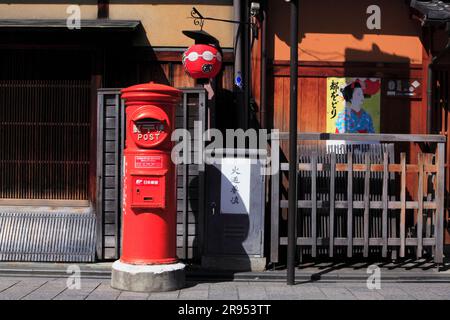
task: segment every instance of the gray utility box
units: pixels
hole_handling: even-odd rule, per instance
[[[205,209],[206,235],[204,239],[204,253],[202,259],[202,267],[213,269],[236,271],[261,271],[265,269],[266,261],[264,257],[264,241],[265,179],[264,162],[267,157],[258,156],[258,150],[236,149],[216,150],[216,162],[206,166],[206,205]],[[219,158],[217,154],[221,154]]]

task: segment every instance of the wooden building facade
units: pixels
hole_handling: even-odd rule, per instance
[[[132,1],[84,1],[81,6],[69,9],[69,2],[59,1],[37,4],[22,2],[0,3],[0,224],[7,227],[0,234],[0,260],[53,261],[92,261],[117,259],[120,255],[120,183],[123,119],[119,90],[127,86],[152,81],[184,89],[184,99],[178,110],[179,127],[191,128],[193,120],[204,119],[206,127],[228,128],[245,127],[276,129],[285,135],[289,130],[289,4],[280,0],[260,0],[261,9],[250,16],[252,27],[246,39],[251,47],[250,65],[241,69],[251,71],[248,77],[252,91],[247,112],[249,121],[243,121],[234,84],[235,41],[233,25],[215,21],[207,21],[204,29],[219,40],[224,53],[223,69],[216,81],[217,89],[211,101],[198,84],[184,73],[180,55],[193,41],[182,34],[182,30],[196,29],[189,15],[194,4],[205,16],[233,20],[233,0],[199,1]],[[329,78],[381,79],[378,134],[404,134],[393,146],[386,146],[392,158],[385,174],[400,174],[402,193],[392,206],[401,219],[408,215],[409,226],[417,227],[417,216],[421,216],[420,173],[441,177],[437,158],[424,163],[429,154],[439,154],[420,134],[440,134],[448,140],[448,101],[450,61],[447,50],[449,16],[433,15],[433,9],[413,1],[378,0],[300,1],[298,89],[298,129],[301,137],[322,137],[320,133],[331,133],[327,127],[327,96]],[[199,259],[203,244],[203,192],[198,168],[185,166],[178,169],[178,255],[186,259]],[[268,181],[266,208],[273,214],[266,219],[266,254],[275,263],[279,261],[278,248],[285,245],[286,203],[286,176],[280,175],[278,182],[272,176]],[[405,246],[435,246],[440,240],[427,231],[424,238],[405,239],[408,229],[403,225],[390,243],[404,253]],[[328,239],[321,229],[311,228],[322,234],[309,234],[298,242],[307,248],[305,253],[315,258],[318,245],[325,246]],[[311,187],[315,185],[311,168],[325,168],[318,157],[300,159]],[[356,243],[367,253],[369,240],[363,218],[359,217]],[[446,244],[450,245],[448,200],[446,196],[442,230],[438,229]],[[447,143],[445,151],[445,197],[450,190],[450,149]],[[337,241],[344,250],[353,236],[351,219]],[[304,199],[302,210],[326,209],[324,203]],[[289,159],[287,139],[280,139],[279,159]],[[81,29],[70,30],[67,24],[77,13],[80,9]],[[390,84],[412,86],[414,94],[401,94]],[[438,210],[441,197],[424,202],[427,210]],[[379,247],[388,246],[388,240],[378,235],[371,241]],[[354,201],[340,199],[340,209],[351,210]],[[76,249],[57,255],[53,254],[55,241],[64,244],[57,250]],[[357,168],[361,173],[371,167],[362,161]],[[280,189],[278,199],[274,201],[274,181]],[[443,146],[442,138],[432,137],[429,141]],[[385,166],[382,162],[374,164],[380,173]],[[242,1],[245,10],[250,11],[250,1]],[[42,242],[42,246],[30,247],[25,244]],[[274,225],[278,225],[280,233],[273,236]],[[356,199],[359,210],[365,200]],[[286,162],[282,161],[281,168],[286,171]],[[330,223],[324,222],[329,234]],[[387,158],[378,155],[378,162]]]
[[[203,88],[185,73],[181,61],[182,52],[195,42],[181,33],[195,27],[189,17],[193,4],[206,14],[226,19],[232,18],[231,1],[213,1],[209,4],[174,2],[163,4],[136,1],[130,4],[126,1],[88,1],[79,6],[59,1],[38,4],[13,2],[0,5],[0,261],[105,261],[119,258],[121,238],[121,149],[123,145],[123,106],[120,101],[120,89],[139,83],[152,81],[184,89],[185,96],[177,111],[177,126],[184,127],[183,107],[189,108],[187,124],[191,128],[195,119],[210,124],[207,96]],[[191,198],[198,202],[198,169],[180,167],[178,178],[179,189],[178,222],[178,255],[185,259],[198,257],[197,245],[201,224],[197,221],[199,207],[189,202]],[[216,34],[224,53],[223,70],[217,79],[216,104],[219,115],[230,100],[233,73],[232,27],[211,22],[204,29]],[[79,14],[80,28],[70,29],[69,26]],[[234,117],[229,109],[222,113],[222,118]]]
[[[299,134],[320,133],[331,133],[327,127],[327,93],[330,78],[360,78],[381,79],[379,120],[380,124],[378,134],[440,134],[448,138],[448,92],[450,88],[448,80],[448,16],[434,4],[422,5],[420,1],[327,1],[303,1],[299,0],[298,85],[298,115],[297,124]],[[279,130],[281,134],[289,132],[290,63],[289,22],[289,3],[269,0],[262,1],[263,13],[255,22],[261,27],[262,33],[255,37],[252,58],[252,88],[257,110],[256,117],[262,127]],[[408,164],[417,165],[420,154],[435,151],[428,143],[404,142],[395,143],[393,164],[404,154]],[[407,199],[413,199],[417,196],[418,180],[415,175],[406,174]],[[447,250],[450,244],[448,199],[446,195],[442,231]],[[389,85],[393,83],[402,83],[410,87],[414,82],[414,94],[400,95],[391,93]],[[280,232],[286,232],[287,209],[279,210],[279,205],[271,208],[280,214]],[[287,199],[287,172],[279,177],[281,185],[280,203]],[[280,143],[280,161],[289,159],[288,140],[282,139]],[[445,195],[449,190],[449,173],[450,149],[446,146],[446,170]],[[271,255],[280,242],[277,235],[271,239]],[[406,215],[411,218],[417,215],[417,210],[412,210]],[[299,238],[298,243],[310,243],[317,240],[303,240]],[[327,244],[329,230],[322,245]],[[417,219],[411,225],[416,228]],[[276,216],[271,224],[278,221]]]

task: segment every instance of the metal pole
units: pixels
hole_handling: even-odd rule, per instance
[[[251,88],[251,61],[250,28],[250,24],[243,24],[244,33],[243,31],[244,43],[244,97],[244,125],[243,129],[246,130],[249,128]],[[245,0],[244,3],[245,4],[243,17],[244,16],[245,22],[250,22],[250,5],[249,0]]]
[[[297,240],[296,231],[297,199],[297,118],[297,99],[298,67],[298,0],[291,0],[290,3],[290,63],[290,95],[289,138],[289,190],[288,195],[289,199],[288,218],[287,275],[287,285],[295,285],[295,262],[296,244]]]
[[[267,43],[266,34],[267,26],[266,9],[267,3],[265,0],[262,4],[261,19],[262,19],[261,36],[261,75],[260,73],[261,81],[261,91],[260,95],[261,103],[260,101],[261,107],[261,111],[260,120],[261,128],[268,128],[267,119]]]
[[[235,50],[234,71],[234,80],[238,77],[242,77],[242,24],[234,24],[234,44]],[[242,22],[241,15],[241,0],[234,0],[233,2],[234,16],[234,20]]]

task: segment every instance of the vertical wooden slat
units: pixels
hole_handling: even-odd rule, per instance
[[[121,171],[120,176],[120,182],[119,186],[120,190],[120,194],[122,195],[124,189],[123,188],[124,181],[123,176],[124,162],[124,158],[123,154],[125,147],[126,133],[125,135],[126,121],[125,101],[121,98],[120,111],[121,109],[120,116],[120,129],[121,127],[120,136],[120,167]],[[119,211],[117,215],[119,226],[117,227],[119,231],[119,239],[118,244],[120,256],[122,255],[122,243],[121,239],[123,239],[123,225],[122,221],[123,199],[123,195],[118,198],[120,204],[119,207]]]
[[[400,252],[399,257],[405,257],[405,245],[406,213],[406,154],[401,152],[400,162],[401,160],[401,182],[400,199],[401,203],[400,218]]]
[[[443,261],[443,248],[444,244],[443,240],[444,226],[444,208],[445,186],[445,158],[444,154],[445,150],[445,143],[438,143],[437,154],[437,164],[438,170],[436,176],[436,201],[437,203],[435,225],[435,233],[436,245],[434,261],[440,265]]]
[[[97,191],[96,200],[96,211],[97,217],[96,221],[97,225],[96,240],[96,251],[97,257],[102,258],[104,257],[103,242],[104,226],[103,228],[104,218],[104,201],[103,197],[104,175],[103,176],[104,158],[103,148],[104,144],[104,117],[103,117],[105,105],[104,104],[104,96],[102,93],[98,93],[97,120],[97,184],[96,193]]]
[[[313,258],[317,256],[317,158],[317,152],[313,152],[311,156],[311,193],[312,207],[311,216],[312,214],[311,221],[311,229],[312,245],[312,249],[311,254]]]
[[[423,242],[423,202],[424,194],[423,185],[424,175],[423,156],[421,152],[418,155],[419,182],[418,180],[418,200],[417,223],[417,258],[422,258]]]
[[[369,249],[369,221],[370,199],[370,164],[369,153],[365,153],[365,160],[366,170],[364,180],[364,224],[363,222],[364,228],[364,244],[363,255],[364,257],[368,257]]]
[[[334,235],[335,213],[335,187],[336,165],[336,153],[333,151],[331,154],[330,180],[330,219],[329,236],[330,240],[329,249],[329,256],[333,258],[334,252]]]
[[[347,185],[347,200],[348,204],[347,217],[347,257],[352,257],[353,245],[353,152],[350,151],[348,154],[347,163],[348,178]]]
[[[182,207],[183,219],[182,223],[183,225],[183,236],[182,234],[183,242],[182,246],[183,250],[183,258],[186,259],[188,258],[188,190],[189,186],[188,175],[188,165],[189,161],[188,160],[190,156],[190,151],[184,150],[183,159],[183,209]],[[187,101],[187,95],[185,92],[183,95],[183,128],[186,133],[189,128],[189,117]],[[187,135],[182,139],[187,142]]]
[[[382,214],[382,236],[383,240],[382,251],[382,256],[383,258],[387,257],[388,245],[388,227],[387,223],[388,219],[388,178],[389,180],[388,161],[389,161],[387,152],[383,152],[383,174],[382,197],[382,201],[383,205]]]
[[[117,260],[120,256],[120,224],[121,210],[122,206],[121,204],[122,194],[121,183],[122,175],[121,164],[122,160],[121,153],[120,135],[121,135],[120,129],[121,121],[121,113],[122,109],[120,93],[115,96],[115,120],[114,124],[115,136],[115,157],[114,161],[115,165],[115,194],[117,199],[116,204],[116,210],[117,214],[115,216],[115,230],[114,234],[115,240],[115,257]]]
[[[272,169],[271,182],[271,225],[271,244],[270,259],[273,264],[279,261],[279,256],[278,252],[279,248],[279,228],[280,206],[280,175],[279,171],[280,167],[280,157],[279,152],[280,146],[279,139],[277,134],[273,133],[271,141],[271,165]]]

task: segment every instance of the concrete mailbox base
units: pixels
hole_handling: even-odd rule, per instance
[[[179,290],[185,286],[185,264],[180,263],[161,265],[133,265],[117,261],[112,264],[112,273],[111,286],[116,289],[128,291],[141,292],[161,292]]]

